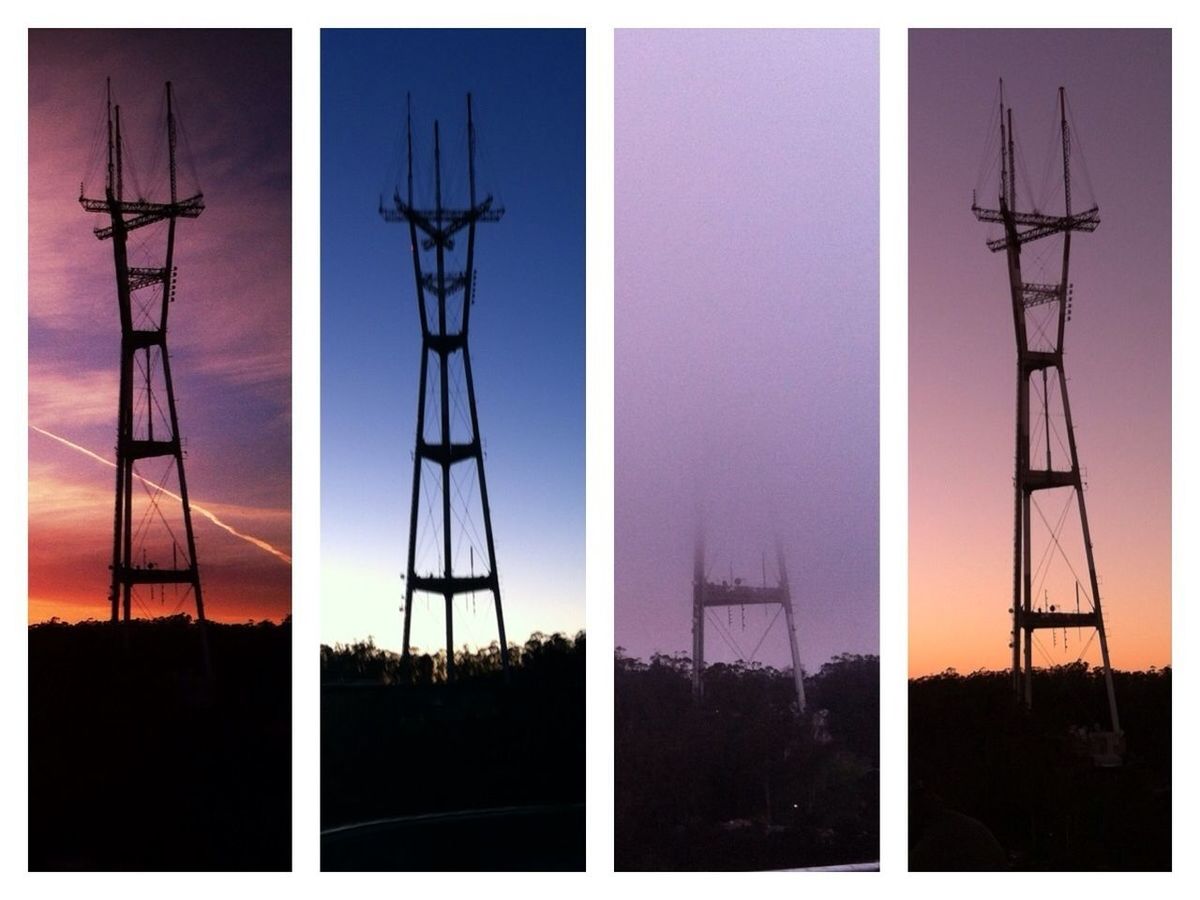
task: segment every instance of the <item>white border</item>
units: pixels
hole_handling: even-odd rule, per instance
[[[9,138],[1,144],[2,251],[9,287],[0,310],[0,404],[0,508],[5,516],[0,564],[9,581],[8,615],[0,626],[0,679],[5,727],[0,752],[0,893],[18,897],[209,897],[214,890],[283,889],[310,896],[331,891],[414,892],[518,891],[530,897],[558,897],[566,889],[597,896],[618,890],[641,898],[681,889],[700,898],[749,889],[765,892],[832,892],[851,897],[898,891],[928,897],[989,896],[1041,889],[1106,894],[1144,887],[1173,897],[1195,890],[1196,854],[1189,852],[1199,784],[1187,750],[1195,745],[1194,715],[1179,699],[1197,695],[1191,659],[1197,636],[1189,602],[1196,592],[1197,496],[1197,341],[1195,220],[1196,178],[1189,165],[1197,148],[1197,13],[1181,4],[1145,0],[1135,7],[1106,1],[967,5],[947,0],[819,5],[747,0],[711,11],[676,3],[589,0],[583,3],[462,0],[451,7],[348,1],[257,9],[227,0],[171,7],[135,0],[115,9],[66,0],[31,14],[11,3],[0,15],[0,87]],[[400,874],[317,876],[319,701],[317,686],[319,531],[319,296],[319,27],[469,26],[588,27],[587,599],[591,656],[588,675],[588,875],[492,876]],[[612,27],[689,26],[738,27],[881,27],[881,651],[883,658],[882,874],[614,875],[612,830],[612,604],[613,222]],[[905,874],[906,796],[907,265],[906,59],[908,27],[1174,27],[1175,166],[1173,532],[1175,670],[1174,875],[1059,874],[998,877]],[[27,91],[26,27],[152,26],[292,27],[293,31],[293,279],[294,747],[294,875],[26,875],[26,646],[25,642],[26,486]]]

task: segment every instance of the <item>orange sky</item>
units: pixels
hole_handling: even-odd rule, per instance
[[[1072,244],[1073,315],[1066,331],[1064,358],[1112,661],[1117,669],[1139,669],[1171,663],[1171,81],[1169,31],[989,31],[911,31],[909,61],[909,673],[913,677],[953,667],[961,672],[1009,666],[1012,592],[1014,428],[1016,353],[1005,259],[984,247],[990,231],[970,214],[973,186],[983,204],[999,190],[981,139],[995,114],[996,77],[1002,75],[1018,138],[1019,200],[1038,206],[1037,181],[1044,167],[1051,175],[1045,209],[1061,209],[1061,144],[1055,144],[1057,87],[1065,85],[1071,112],[1076,208],[1098,202],[1102,222],[1094,234],[1079,234]],[[1035,578],[1038,602],[1074,612],[1074,570],[1087,582],[1080,527],[1063,490],[1036,492],[1037,503],[1051,523],[1066,509],[1061,539],[1066,560],[1051,548],[1049,576]],[[1062,239],[1052,238],[1027,245],[1022,255],[1026,281],[1057,282]],[[1034,665],[1073,663],[1090,636],[1038,631]],[[1033,562],[1040,560],[1050,534],[1034,512]],[[1065,424],[1052,395],[1053,451],[1065,437]],[[1082,658],[1098,663],[1098,640]]]
[[[31,428],[30,432],[29,525],[29,623],[56,617],[68,621],[108,617],[108,566],[111,560],[111,534],[114,468]],[[208,616],[214,620],[235,622],[266,618],[278,620],[290,611],[290,558],[287,554],[291,514],[286,510],[257,509],[211,502],[192,496],[193,515]],[[190,598],[179,597],[169,588],[160,602],[136,609],[140,615],[166,615],[178,611],[195,614]],[[200,509],[247,536],[239,537],[213,523]]]

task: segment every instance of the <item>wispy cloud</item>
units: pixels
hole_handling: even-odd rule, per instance
[[[192,501],[190,505],[192,511],[206,518],[215,525],[235,537],[247,542],[272,555],[290,566],[292,560],[290,556],[264,540],[241,531],[226,522],[208,507]],[[115,469],[116,464],[91,450],[36,425],[29,424],[33,431],[72,449],[110,468]],[[135,472],[134,477],[144,484],[161,492],[174,500],[182,502],[180,495],[168,489],[164,485],[143,476]],[[94,497],[94,492],[89,492],[89,498]]]

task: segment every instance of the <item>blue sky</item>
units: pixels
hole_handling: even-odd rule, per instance
[[[327,30],[322,33],[322,637],[324,643],[374,637],[379,645],[399,649],[418,387],[420,332],[406,226],[382,222],[377,207],[403,177],[405,95],[411,92],[417,193],[431,182],[433,120],[441,122],[445,204],[466,206],[466,93],[473,93],[480,194],[492,193],[507,212],[499,223],[480,225],[476,247],[477,293],[471,319],[471,352],[506,622],[510,640],[523,641],[533,630],[574,632],[584,626],[584,123],[585,119],[584,36],[583,30]],[[485,644],[495,637],[494,619],[482,597],[457,601],[456,644]],[[440,600],[414,606],[413,643],[432,650],[442,646],[444,626]]]

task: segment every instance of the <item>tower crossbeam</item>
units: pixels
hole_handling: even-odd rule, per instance
[[[187,199],[172,203],[151,203],[143,201],[130,202],[126,201],[114,202],[110,205],[109,201],[80,197],[80,204],[86,212],[103,213],[122,218],[121,227],[126,233],[161,221],[182,218],[195,219],[205,210],[201,193]],[[101,240],[111,239],[117,227],[115,223],[107,226],[99,226],[94,229],[95,236]],[[133,213],[134,217],[130,219],[124,219],[124,215]]]
[[[793,677],[798,711],[803,714],[806,707],[806,701],[793,606],[782,547],[777,545],[778,583],[774,586],[764,585],[760,587],[745,585],[736,580],[732,583],[710,581],[706,576],[704,541],[698,539],[695,550],[693,581],[693,627],[692,689],[694,699],[698,704],[703,696],[703,676],[705,653],[705,617],[708,609],[721,607],[768,606],[779,606],[784,614],[793,666]]]
[[[1026,282],[1021,285],[1022,301],[1026,309],[1054,302],[1061,301],[1063,297],[1063,284],[1032,283]]]
[[[167,270],[163,267],[132,267],[128,268],[130,290],[137,290],[163,283],[166,279]]]

